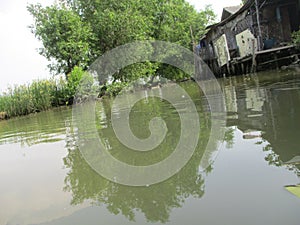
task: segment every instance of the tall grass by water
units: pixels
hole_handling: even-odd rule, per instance
[[[84,71],[80,67],[75,67],[68,77],[68,80],[62,79],[57,79],[41,80],[35,81],[30,84],[24,85],[17,85],[8,88],[6,92],[0,94],[0,120],[2,119],[25,115],[38,112],[44,111],[49,109],[53,107],[72,104],[73,99],[79,82],[84,75]]]
[[[55,83],[50,81],[43,80],[41,81],[36,81],[29,85],[23,85],[11,87],[5,92],[0,97],[0,111],[5,112],[8,117],[23,115],[49,109],[51,106],[51,94],[55,86]]]
[[[46,110],[53,106],[54,98],[54,94],[56,91],[56,82],[52,80],[41,80],[39,81],[35,81],[28,85],[23,85],[11,87],[5,92],[0,96],[0,111],[6,114],[5,117],[11,117],[25,115]]]

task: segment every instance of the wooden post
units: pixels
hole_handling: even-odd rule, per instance
[[[194,55],[194,60],[195,72],[194,77],[195,75],[194,79],[196,79],[194,80],[201,79],[200,76],[200,65],[198,65],[197,61]],[[196,45],[193,33],[192,26],[190,26],[190,32],[192,41],[193,53],[198,56],[197,52],[196,51]]]
[[[241,68],[242,74],[245,74],[245,67],[243,62],[241,62]]]
[[[260,22],[259,9],[258,0],[255,0],[256,10],[257,19],[258,31],[258,51],[262,50],[262,32]]]
[[[255,39],[252,39],[252,67],[251,72],[254,73],[256,72],[257,62],[256,63],[256,58],[255,43]]]
[[[231,75],[230,66],[230,64],[228,59],[227,57],[226,63],[227,71],[227,75]],[[226,78],[226,73],[225,76]]]
[[[274,54],[273,52],[273,57],[275,61],[277,71],[278,69],[279,71],[279,66],[278,61],[277,52],[275,52]]]

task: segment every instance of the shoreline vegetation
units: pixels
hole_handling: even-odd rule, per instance
[[[75,96],[83,100],[92,93],[100,100],[103,97],[114,97],[121,92],[124,88],[128,87],[129,82],[120,82],[102,85],[94,85],[94,77],[80,67],[75,66],[72,72],[67,77],[67,79],[62,78],[56,79],[55,77],[50,79],[36,80],[31,83],[23,85],[16,85],[7,89],[7,90],[0,94],[0,121],[16,117],[23,116],[53,109],[59,107],[69,106],[73,105]],[[140,85],[140,89],[148,89],[155,88],[170,82],[161,77],[158,77],[159,81],[149,77],[148,82],[143,81]],[[190,81],[194,81],[193,78],[185,77],[186,78],[170,81],[173,82],[178,83]],[[83,90],[78,89],[80,83],[84,82],[86,84],[81,86],[86,88]]]
[[[72,72],[67,76],[67,80],[61,77],[58,79],[53,78],[51,79],[36,80],[29,84],[23,85],[17,85],[10,87],[4,92],[0,94],[0,121],[12,118],[41,112],[60,107],[69,106],[73,105],[75,96],[78,103],[84,102],[87,99],[92,95],[99,99],[103,97],[114,97],[130,84],[126,82],[120,82],[102,85],[95,85],[95,80],[93,76],[76,65]],[[158,81],[150,78],[148,82],[143,82],[140,84],[140,88],[145,89],[149,89],[160,86],[168,82],[163,78]],[[185,79],[174,81],[175,82],[184,82],[193,79]]]
[[[72,105],[73,101],[76,91],[78,85],[83,76],[87,76],[83,69],[79,67],[75,67],[69,75],[67,80],[62,78],[56,79],[54,78],[50,79],[38,80],[26,85],[15,85],[14,87],[10,87],[4,92],[0,94],[0,120],[3,120],[19,116],[22,116],[30,114],[48,110],[56,107]]]

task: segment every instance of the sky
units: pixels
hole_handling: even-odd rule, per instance
[[[28,26],[32,24],[33,20],[31,16],[27,11],[26,7],[28,4],[40,2],[43,5],[50,5],[55,1],[51,0],[0,0],[0,25],[1,29],[0,40],[0,92],[5,91],[8,86],[12,86],[15,84],[25,84],[37,79],[50,78],[51,76],[47,67],[48,63],[46,59],[38,54],[37,48],[41,47],[41,43],[37,40],[31,32]],[[218,0],[187,0],[192,5],[194,5],[197,10],[203,9],[207,5],[212,5],[212,7],[217,14],[219,19],[220,19],[223,7],[230,6],[239,5],[242,0],[228,0],[224,1]]]

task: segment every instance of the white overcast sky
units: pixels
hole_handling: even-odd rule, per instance
[[[38,54],[36,49],[41,46],[29,29],[28,26],[32,24],[33,20],[26,9],[27,4],[39,2],[43,5],[48,5],[55,1],[52,0],[0,0],[0,28],[1,26],[0,43],[0,92],[4,91],[8,85],[21,84],[27,83],[35,79],[41,79],[51,76],[47,68],[48,61]],[[239,5],[242,0],[228,0],[224,1],[218,0],[186,0],[189,2],[197,9],[203,9],[205,6],[210,4],[218,15],[219,19],[222,12],[223,7],[228,6]]]

